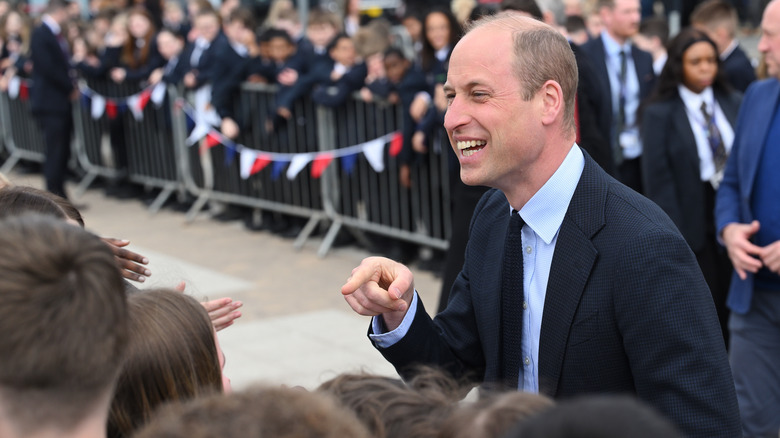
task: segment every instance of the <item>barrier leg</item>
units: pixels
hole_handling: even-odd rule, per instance
[[[21,158],[17,155],[18,154],[12,153],[6,160],[2,167],[0,167],[0,173],[8,174],[18,162]]]
[[[157,213],[173,193],[175,189],[175,186],[169,186],[164,187],[160,193],[149,207],[149,212],[153,215]]]
[[[308,238],[314,230],[322,218],[320,215],[314,215],[308,220],[306,224],[297,237],[293,245],[296,250],[300,250],[303,246]]]
[[[96,172],[88,172],[82,179],[79,183],[75,191],[74,195],[76,199],[80,199],[98,175]]]
[[[207,194],[201,194],[197,199],[189,210],[186,215],[186,222],[192,222],[205,205],[209,198]]]
[[[342,226],[342,222],[339,220],[335,220],[331,225],[325,237],[318,250],[318,256],[322,258],[326,256],[332,245],[339,231]]]

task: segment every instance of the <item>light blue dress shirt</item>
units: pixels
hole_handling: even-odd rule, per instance
[[[575,143],[562,163],[552,176],[518,212],[525,222],[522,232],[524,281],[525,299],[523,303],[522,358],[518,388],[530,392],[538,392],[538,364],[539,342],[546,292],[550,270],[559,231],[569,205],[584,168],[584,157],[579,147]],[[406,315],[401,324],[394,330],[384,334],[382,325],[375,316],[372,321],[373,334],[369,335],[378,347],[385,348],[391,346],[406,335],[412,323],[417,309],[418,297],[416,292]],[[507,214],[512,212],[509,208]]]
[[[613,115],[618,114],[620,92],[624,92],[625,102],[624,108],[625,112],[624,131],[617,134],[621,145],[625,159],[633,159],[639,157],[642,151],[636,117],[640,101],[640,90],[639,81],[632,55],[632,48],[630,40],[621,45],[611,38],[607,32],[603,31],[601,35],[606,55],[605,60],[609,78],[612,101]],[[626,53],[627,67],[626,81],[623,87],[620,83],[620,50]],[[613,125],[612,129],[617,128]]]

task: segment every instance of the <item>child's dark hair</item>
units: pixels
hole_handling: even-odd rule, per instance
[[[352,40],[351,39],[351,37],[347,34],[342,32],[338,34],[330,41],[326,47],[326,51],[329,52],[333,50],[341,40],[346,39]]]

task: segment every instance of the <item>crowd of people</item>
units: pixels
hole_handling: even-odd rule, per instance
[[[776,436],[780,427],[779,336],[780,236],[777,169],[780,120],[780,0],[766,4],[755,65],[738,44],[738,9],[725,0],[705,0],[681,18],[684,26],[672,37],[665,17],[644,16],[640,0],[455,2],[439,4],[408,2],[400,13],[369,19],[354,0],[345,2],[343,15],[314,7],[303,24],[293,2],[277,0],[263,14],[230,0],[216,8],[206,0],[90,3],[89,21],[67,0],[51,0],[35,24],[19,7],[0,1],[1,88],[17,76],[31,79],[32,116],[39,122],[46,141],[45,192],[12,186],[0,189],[0,218],[35,213],[50,218],[2,219],[1,248],[25,254],[0,267],[5,324],[45,311],[63,326],[38,324],[28,335],[11,336],[0,347],[19,362],[5,362],[0,383],[0,419],[0,436],[30,436],[50,428],[110,437],[153,436],[195,436],[212,421],[226,437],[231,429],[278,435],[281,421],[303,428],[288,436],[570,436],[591,426],[603,437],[616,425],[592,420],[606,414],[627,421],[612,432],[640,436]],[[261,388],[230,395],[216,331],[232,324],[241,304],[223,300],[199,304],[177,290],[137,291],[127,280],[144,278],[144,257],[122,249],[125,243],[65,227],[63,221],[84,225],[65,188],[77,77],[116,83],[171,84],[207,97],[201,110],[214,112],[214,127],[228,138],[237,138],[252,124],[272,134],[290,121],[294,101],[307,96],[320,105],[337,107],[353,94],[400,104],[405,114],[399,183],[411,189],[410,166],[436,142],[442,125],[451,144],[453,220],[438,316],[429,319],[407,267],[385,258],[368,258],[354,272],[341,291],[354,311],[371,317],[370,339],[406,380],[364,375],[342,375],[313,392],[292,388]],[[269,120],[248,120],[237,101],[243,82],[276,84],[276,99]],[[631,399],[552,401],[595,392],[630,393]],[[484,400],[461,403],[463,385],[483,384]],[[86,336],[89,324],[105,308],[112,324]],[[31,366],[32,352],[51,352],[40,365]],[[191,402],[172,406],[154,419],[156,408],[170,401]],[[21,290],[36,290],[35,300],[20,299]],[[68,368],[65,358],[90,364]],[[73,346],[82,335],[91,348]],[[437,371],[420,371],[419,363],[435,366]],[[54,309],[39,303],[63,302]]]

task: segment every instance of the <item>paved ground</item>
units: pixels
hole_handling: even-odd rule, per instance
[[[320,240],[313,237],[299,252],[293,249],[292,242],[266,232],[249,232],[238,222],[219,223],[204,214],[189,224],[184,221],[184,214],[165,209],[153,216],[148,213],[144,204],[136,200],[122,201],[105,197],[102,190],[89,190],[77,203],[86,205],[82,212],[88,228],[98,234],[131,240],[131,249],[148,256],[153,275],[141,288],[156,286],[173,286],[182,280],[187,282],[187,292],[199,299],[229,296],[243,302],[243,315],[234,325],[220,332],[219,338],[227,360],[226,373],[236,389],[260,381],[312,388],[341,372],[363,370],[393,376],[395,371],[370,344],[365,335],[369,320],[353,313],[340,294],[340,288],[354,267],[370,253],[354,247],[333,249],[324,259],[316,256]],[[437,303],[440,283],[431,273],[416,270],[416,286],[426,302]],[[42,176],[11,173],[10,177],[15,183],[42,186]]]

